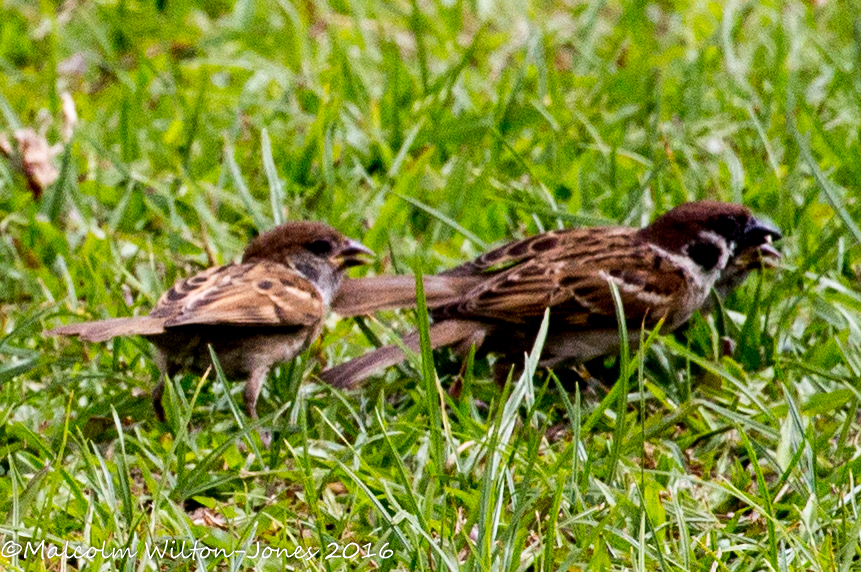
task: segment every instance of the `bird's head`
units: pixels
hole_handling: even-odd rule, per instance
[[[707,201],[698,201],[683,204],[669,211],[640,231],[641,238],[673,254],[688,256],[704,272],[722,271],[729,266],[743,262],[748,271],[764,266],[774,266],[781,256],[772,243],[783,237],[778,229],[772,225],[753,216],[749,209],[737,204]]]
[[[313,221],[293,221],[278,226],[258,236],[249,243],[244,252],[242,262],[246,263],[261,260],[276,262],[296,269],[322,290],[335,291],[340,284],[344,271],[349,268],[367,263],[373,252],[359,242],[349,238],[327,224]]]

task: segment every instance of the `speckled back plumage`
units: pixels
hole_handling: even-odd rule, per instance
[[[520,362],[524,352],[530,349],[546,308],[550,308],[550,327],[541,360],[543,364],[577,363],[618,350],[617,318],[609,283],[613,283],[619,292],[629,329],[654,328],[660,323],[669,332],[688,320],[705,302],[713,286],[735,283],[756,266],[756,260],[737,265],[735,257],[739,252],[770,255],[777,252],[764,245],[767,239],[781,237],[777,231],[758,222],[746,207],[706,200],[677,206],[643,229],[624,227],[600,227],[552,231],[507,244],[433,278],[450,280],[450,289],[458,292],[457,297],[446,296],[445,284],[434,287],[441,295],[427,299],[432,316],[431,341],[434,347],[449,345],[464,353],[474,344],[479,352],[496,352],[502,362]],[[383,348],[324,372],[320,377],[336,386],[348,387],[379,369],[403,359],[398,349]],[[351,285],[350,302],[361,298],[360,284]],[[722,282],[723,272],[729,263],[738,274]],[[408,335],[404,340],[408,347],[417,347],[418,336]],[[413,295],[406,281],[401,295],[402,301]],[[394,308],[395,295],[382,302]]]

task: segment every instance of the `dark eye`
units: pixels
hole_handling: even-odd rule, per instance
[[[333,246],[331,242],[327,240],[323,239],[319,239],[312,242],[307,245],[307,249],[311,252],[317,255],[327,255],[331,253]]]
[[[713,243],[709,242],[699,242],[690,246],[687,251],[688,256],[697,264],[707,271],[712,270],[717,264],[720,259],[721,251],[719,247]]]

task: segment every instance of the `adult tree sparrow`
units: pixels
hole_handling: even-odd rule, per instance
[[[241,263],[210,268],[177,283],[161,297],[156,306],[147,316],[120,318],[61,326],[45,333],[52,335],[76,335],[85,341],[100,342],[119,336],[142,335],[158,347],[158,362],[163,375],[152,396],[158,418],[165,418],[161,402],[165,378],[181,370],[202,373],[212,365],[208,345],[213,347],[226,377],[247,379],[244,390],[245,409],[252,419],[257,419],[256,405],[262,384],[273,365],[290,360],[305,349],[319,335],[325,314],[342,281],[346,268],[365,263],[361,256],[373,253],[361,244],[345,237],[333,228],[319,222],[289,222],[256,237],[246,246]]]
[[[594,358],[619,351],[617,320],[609,282],[615,283],[620,294],[629,330],[652,329],[663,319],[662,331],[669,332],[684,324],[706,302],[713,287],[724,295],[741,282],[748,273],[780,258],[771,241],[782,238],[778,230],[754,218],[747,208],[735,204],[701,201],[679,205],[644,228],[616,227],[580,228],[548,232],[504,245],[454,269],[424,279],[428,306],[434,322],[430,328],[431,347],[451,346],[462,355],[473,345],[482,353],[498,353],[498,364],[506,368],[520,361],[533,343],[546,308],[550,308],[550,325],[540,362],[542,366],[577,365]],[[331,308],[342,316],[357,315],[381,309],[409,306],[415,291],[412,276],[397,276],[346,281]],[[319,377],[333,386],[347,388],[405,358],[398,346],[386,346],[325,371]],[[418,335],[414,333],[403,339],[408,348],[418,350]]]

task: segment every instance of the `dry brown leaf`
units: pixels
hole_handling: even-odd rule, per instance
[[[217,513],[206,507],[200,507],[196,509],[189,515],[194,525],[201,525],[213,528],[225,529],[227,521],[223,515]]]
[[[46,188],[56,181],[60,173],[53,164],[52,159],[62,150],[61,146],[50,146],[45,138],[29,127],[14,131],[13,136],[17,144],[17,149],[12,145],[7,138],[0,136],[0,152],[12,162],[13,167],[23,174],[34,197],[38,199]]]

